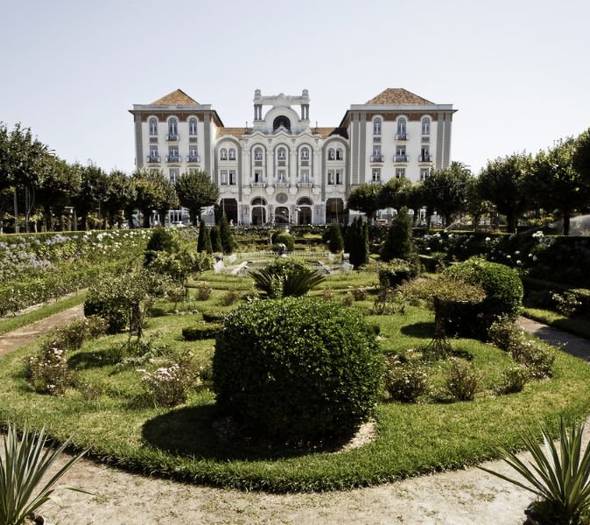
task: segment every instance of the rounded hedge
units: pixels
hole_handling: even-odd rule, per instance
[[[213,377],[218,407],[222,413],[231,416],[245,435],[283,444],[321,444],[330,440],[347,438],[365,421],[371,416],[377,401],[382,372],[382,358],[373,332],[358,312],[344,308],[340,304],[309,298],[287,298],[252,302],[233,312],[226,318],[223,331],[218,335],[213,362]]]
[[[189,341],[201,340],[215,338],[218,333],[222,331],[223,325],[215,323],[207,323],[209,324],[204,324],[186,327],[182,329],[182,336],[184,340]]]
[[[486,293],[486,297],[482,302],[472,305],[455,304],[447,310],[447,324],[457,333],[485,338],[488,330],[492,323],[501,317],[516,318],[522,306],[523,292],[523,286],[518,272],[514,269],[502,264],[487,261],[480,258],[472,258],[464,262],[453,265],[445,270],[445,274],[462,280],[468,283],[481,286]]]
[[[272,235],[272,241],[273,245],[284,244],[288,252],[294,251],[294,239],[292,235],[286,232],[280,232]]]

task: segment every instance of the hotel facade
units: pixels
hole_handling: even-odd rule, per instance
[[[352,104],[336,127],[311,126],[309,93],[304,89],[300,95],[263,95],[259,89],[254,92],[252,126],[227,128],[212,105],[199,103],[179,89],[149,104],[135,104],[130,112],[134,118],[136,167],[142,169],[161,171],[173,182],[182,174],[191,170],[204,170],[220,189],[220,204],[231,222],[246,225],[283,224],[322,224],[344,220],[348,195],[362,183],[382,184],[394,177],[415,181],[422,180],[434,169],[444,169],[450,162],[452,117],[455,110],[451,104],[435,104],[404,89],[390,87],[364,104]],[[170,222],[186,221],[185,212],[171,211]]]

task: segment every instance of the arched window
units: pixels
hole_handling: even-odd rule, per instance
[[[236,160],[236,150],[234,148],[230,148],[229,151],[229,160]]]
[[[376,135],[381,135],[381,131],[382,121],[380,117],[376,117],[373,122],[373,134]]]
[[[178,134],[178,123],[177,118],[173,117],[169,119],[168,124],[168,135],[171,137],[176,137]]]
[[[265,199],[260,197],[256,197],[251,201],[252,206],[265,206],[267,203]]]
[[[329,148],[328,153],[328,160],[335,160],[336,158],[335,149],[333,148]]]
[[[158,122],[157,118],[153,117],[149,119],[149,135],[152,136],[157,136],[158,132]]]
[[[304,146],[301,150],[300,154],[301,156],[301,160],[309,160],[310,156],[310,153],[309,148],[305,147]]]
[[[287,116],[283,115],[279,115],[281,116],[276,117],[273,122],[273,131],[275,131],[279,128],[282,127],[289,131],[290,131],[291,127],[290,120]]]
[[[277,156],[278,160],[286,160],[286,148],[282,147],[280,147],[277,151]]]
[[[227,150],[224,148],[223,147],[220,151],[220,160],[227,160]]]
[[[341,148],[337,148],[336,151],[336,160],[343,160],[343,150]]]
[[[189,135],[192,136],[196,136],[197,134],[197,127],[198,122],[196,118],[195,119],[194,117],[189,120]]]
[[[405,118],[404,117],[400,117],[397,122],[397,134],[398,138],[400,138],[405,139],[406,135],[407,123]]]
[[[259,147],[256,147],[254,151],[254,160],[258,161],[262,161],[263,159],[263,149]]]
[[[430,135],[430,124],[431,122],[429,117],[423,117],[421,123],[422,121],[422,135]]]
[[[313,203],[311,199],[307,197],[302,197],[297,201],[297,205],[305,205],[309,206],[313,205]]]

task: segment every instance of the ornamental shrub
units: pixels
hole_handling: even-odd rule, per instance
[[[326,241],[328,245],[329,251],[336,254],[342,252],[344,248],[344,242],[342,234],[342,230],[339,223],[331,223],[326,231]]]
[[[201,301],[205,301],[209,299],[211,295],[212,291],[212,288],[205,282],[199,284],[196,288],[196,296],[197,300]]]
[[[409,281],[416,277],[419,272],[419,266],[413,261],[398,259],[392,259],[388,264],[380,265],[378,272],[380,285],[384,288],[395,288],[404,282]]]
[[[357,428],[372,415],[376,404],[383,368],[382,359],[374,334],[359,313],[333,302],[325,302],[311,298],[288,298],[284,299],[252,302],[231,313],[225,320],[223,332],[218,336],[213,361],[213,377],[218,406],[222,413],[230,416],[246,435],[282,444],[325,444],[326,440],[350,437]]]
[[[480,382],[480,375],[472,363],[453,357],[446,381],[446,387],[449,394],[455,399],[461,401],[470,401],[474,399],[477,390]]]
[[[280,244],[284,244],[287,251],[292,252],[294,249],[294,243],[295,245],[294,239],[292,235],[286,232],[279,232],[272,235],[272,242],[273,246]]]
[[[53,338],[50,338],[43,343],[40,350],[28,360],[26,370],[26,376],[28,381],[35,391],[39,393],[59,396],[64,394],[67,388],[73,384],[73,377],[71,372],[68,367],[66,352],[60,345],[60,341]]]
[[[319,272],[312,269],[300,262],[286,258],[277,258],[276,260],[261,269],[250,272],[251,277],[253,278],[255,287],[261,294],[264,298],[277,298],[291,296],[300,296],[304,295],[326,278]]]
[[[480,302],[471,305],[457,304],[448,309],[448,327],[457,334],[477,337],[483,340],[487,335],[488,329],[494,321],[501,317],[515,319],[522,307],[523,291],[522,282],[516,270],[504,265],[487,261],[477,258],[473,258],[445,269],[446,275],[480,287],[485,291],[486,297]]]
[[[199,227],[199,231],[197,245],[197,252],[204,252],[208,254],[212,254],[213,252],[210,233],[203,219],[201,219]]]
[[[182,328],[182,336],[184,340],[189,341],[208,339],[215,338],[218,333],[223,329],[223,325],[214,323],[209,323],[188,327]]]
[[[403,259],[410,260],[416,258],[415,250],[412,238],[412,220],[408,213],[407,208],[403,207],[393,220],[384,243],[381,255],[382,260],[387,262],[393,259]]]
[[[385,379],[386,388],[392,399],[403,402],[410,403],[416,402],[417,398],[428,390],[428,377],[424,367],[414,363],[402,363],[399,361],[394,361],[390,360]]]
[[[158,252],[164,251],[169,252],[174,250],[176,242],[175,241],[174,236],[171,230],[163,227],[156,227],[154,230],[147,244],[144,257],[144,266],[149,266],[156,257]]]
[[[368,226],[361,217],[357,217],[346,229],[345,247],[349,254],[349,262],[357,269],[361,266],[368,263],[369,259],[369,249]]]
[[[537,342],[529,339],[523,338],[518,345],[514,346],[511,350],[512,357],[516,362],[525,366],[528,370],[531,377],[538,379],[553,376],[553,367],[555,359],[555,353],[549,349],[541,345]]]
[[[235,243],[231,229],[229,223],[225,214],[224,213],[219,223],[219,235],[221,243],[223,254],[232,254],[235,248]]]
[[[517,393],[523,390],[524,387],[529,378],[529,372],[525,366],[518,364],[511,366],[505,370],[502,375],[502,380],[497,389],[497,394],[506,394]]]
[[[223,248],[221,240],[221,236],[219,226],[216,225],[211,228],[210,233],[211,243],[213,252],[218,253],[223,252]]]
[[[524,336],[523,330],[519,328],[513,319],[501,317],[492,323],[488,330],[488,336],[490,341],[498,348],[505,351],[509,351],[516,346],[523,340]]]

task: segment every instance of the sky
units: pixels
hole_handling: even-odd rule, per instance
[[[242,126],[253,117],[252,100],[256,87],[264,94],[299,94],[306,87],[311,96],[310,119],[322,126],[337,125],[351,104],[364,103],[387,87],[403,87],[436,103],[451,103],[458,111],[453,119],[452,160],[464,162],[476,173],[489,159],[517,151],[535,152],[562,137],[577,134],[590,127],[590,0],[501,0],[421,0],[289,0],[176,0],[172,2],[109,0],[0,0],[0,120],[11,126],[20,121],[64,159],[86,163],[89,159],[107,170],[116,168],[131,172],[134,167],[134,130],[129,110],[134,103],[148,103],[179,87],[201,103],[213,105],[226,126]]]

